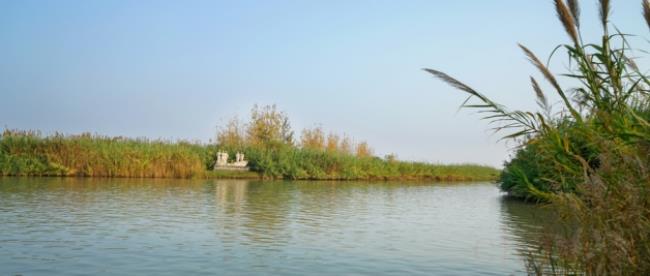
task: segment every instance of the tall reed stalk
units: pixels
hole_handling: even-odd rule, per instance
[[[594,43],[584,43],[580,31],[580,10],[578,1],[554,0],[555,11],[571,42],[557,46],[571,58],[569,71],[559,75],[581,85],[567,89],[563,87],[557,76],[531,51],[523,45],[518,45],[561,101],[561,110],[553,111],[539,82],[531,76],[531,85],[540,107],[538,111],[511,111],[449,75],[437,70],[429,69],[425,70],[461,91],[469,94],[470,98],[461,106],[477,109],[490,124],[496,124],[495,131],[509,131],[503,138],[515,139],[521,143],[513,159],[507,162],[500,178],[500,188],[516,197],[553,203],[562,211],[559,215],[567,221],[578,225],[571,235],[560,235],[541,243],[550,256],[560,256],[564,273],[576,271],[592,275],[611,274],[650,275],[650,182],[650,80],[637,66],[632,57],[627,35],[617,31],[612,33],[609,28],[610,1],[598,0],[600,10],[601,40]],[[643,0],[642,5],[645,19],[650,26],[650,4]],[[530,272],[543,274],[550,271],[536,268]],[[556,264],[558,260],[548,257],[546,264]]]

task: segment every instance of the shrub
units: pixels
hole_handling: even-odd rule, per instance
[[[532,273],[554,273],[536,264],[550,264],[552,269],[557,262],[554,256],[560,256],[562,267],[561,273],[574,272],[591,274],[650,275],[650,173],[650,151],[648,145],[650,138],[650,94],[648,89],[650,82],[627,53],[631,50],[625,35],[619,32],[610,35],[608,27],[610,1],[600,0],[600,23],[604,29],[600,43],[582,43],[580,32],[578,1],[555,0],[556,12],[572,42],[557,47],[566,51],[571,60],[570,72],[563,74],[581,85],[571,89],[563,89],[554,75],[530,50],[520,45],[525,54],[544,77],[563,102],[563,110],[553,113],[539,84],[531,76],[531,83],[541,109],[536,112],[510,111],[470,87],[440,71],[429,69],[425,70],[478,100],[477,104],[467,103],[463,107],[478,108],[494,123],[502,123],[495,130],[512,130],[504,138],[517,139],[522,142],[513,159],[506,163],[500,179],[502,189],[514,196],[550,202],[558,208],[566,223],[576,226],[570,235],[560,234],[547,242],[540,243],[548,255],[548,260],[531,260]],[[643,1],[645,17],[650,26],[650,2]]]

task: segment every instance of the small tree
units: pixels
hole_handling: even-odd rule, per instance
[[[288,117],[285,112],[278,111],[275,105],[268,105],[260,107],[256,104],[251,111],[251,118],[246,130],[248,142],[252,145],[257,146],[269,146],[279,144],[293,145],[293,132],[290,125]]]
[[[325,138],[324,133],[321,127],[316,127],[312,129],[303,129],[301,137],[301,145],[303,149],[319,150],[323,150],[325,147]]]
[[[217,133],[217,144],[221,147],[232,149],[240,149],[244,147],[245,141],[245,133],[241,123],[238,118],[234,117],[227,123],[225,127],[220,128]]]

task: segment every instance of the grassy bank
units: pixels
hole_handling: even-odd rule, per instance
[[[474,165],[440,165],[392,160],[369,156],[364,157],[338,152],[330,152],[301,148],[287,145],[265,146],[251,146],[241,149],[246,155],[252,171],[248,172],[228,171],[212,171],[215,160],[217,149],[228,150],[221,146],[182,142],[172,142],[91,135],[61,135],[43,136],[36,132],[5,130],[0,139],[0,175],[11,176],[75,176],[98,177],[148,177],[171,178],[245,178],[340,180],[442,180],[446,181],[491,180],[496,178],[498,171],[490,167]],[[234,149],[230,155],[234,156]]]
[[[391,160],[370,156],[361,157],[339,152],[330,152],[319,150],[305,149],[288,146],[279,146],[281,147],[267,148],[250,147],[243,150],[251,161],[251,168],[261,173],[265,176],[273,178],[298,179],[341,180],[435,180],[455,181],[478,180],[494,180],[499,173],[496,169],[485,166],[467,164],[451,165],[439,165],[426,163]]]
[[[24,131],[13,131],[5,130],[0,140],[0,173],[4,175],[27,176],[81,176],[104,177],[170,177],[185,178],[203,175],[208,157],[208,152],[204,146],[188,143],[174,143],[141,139],[114,138],[87,134],[70,136],[66,136],[58,134],[45,137],[36,132]]]
[[[459,81],[439,71],[427,69],[431,73],[478,100],[475,104],[469,103],[464,106],[480,109],[492,123],[500,124],[497,130],[512,130],[504,137],[515,139],[521,144],[512,160],[506,163],[500,178],[501,188],[513,196],[525,199],[552,203],[560,212],[556,215],[568,225],[575,225],[573,230],[557,236],[540,238],[540,248],[547,253],[548,259],[530,259],[531,273],[540,274],[637,275],[650,275],[650,143],[650,79],[634,60],[639,51],[634,54],[628,40],[629,36],[618,31],[611,33],[609,27],[610,1],[599,0],[600,24],[603,30],[601,40],[593,43],[584,43],[580,31],[580,10],[576,1],[555,0],[556,12],[570,40],[568,44],[558,45],[557,51],[565,51],[570,60],[569,72],[556,76],[538,57],[525,47],[521,46],[525,54],[547,82],[548,86],[543,86],[531,77],[532,88],[540,107],[540,111],[510,111]],[[543,88],[549,89],[558,96],[561,109],[553,111]],[[563,89],[558,76],[569,78],[577,86]],[[650,27],[650,1],[642,2],[646,21]]]

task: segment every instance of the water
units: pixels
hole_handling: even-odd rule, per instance
[[[505,200],[493,183],[380,183],[350,182],[274,182],[215,180],[165,180],[42,178],[0,178],[0,275],[145,274],[149,275],[232,274],[279,274],[294,275],[317,274],[369,274],[404,275],[479,274],[483,275],[526,274],[522,253],[529,247],[528,240],[537,230],[539,207]]]

